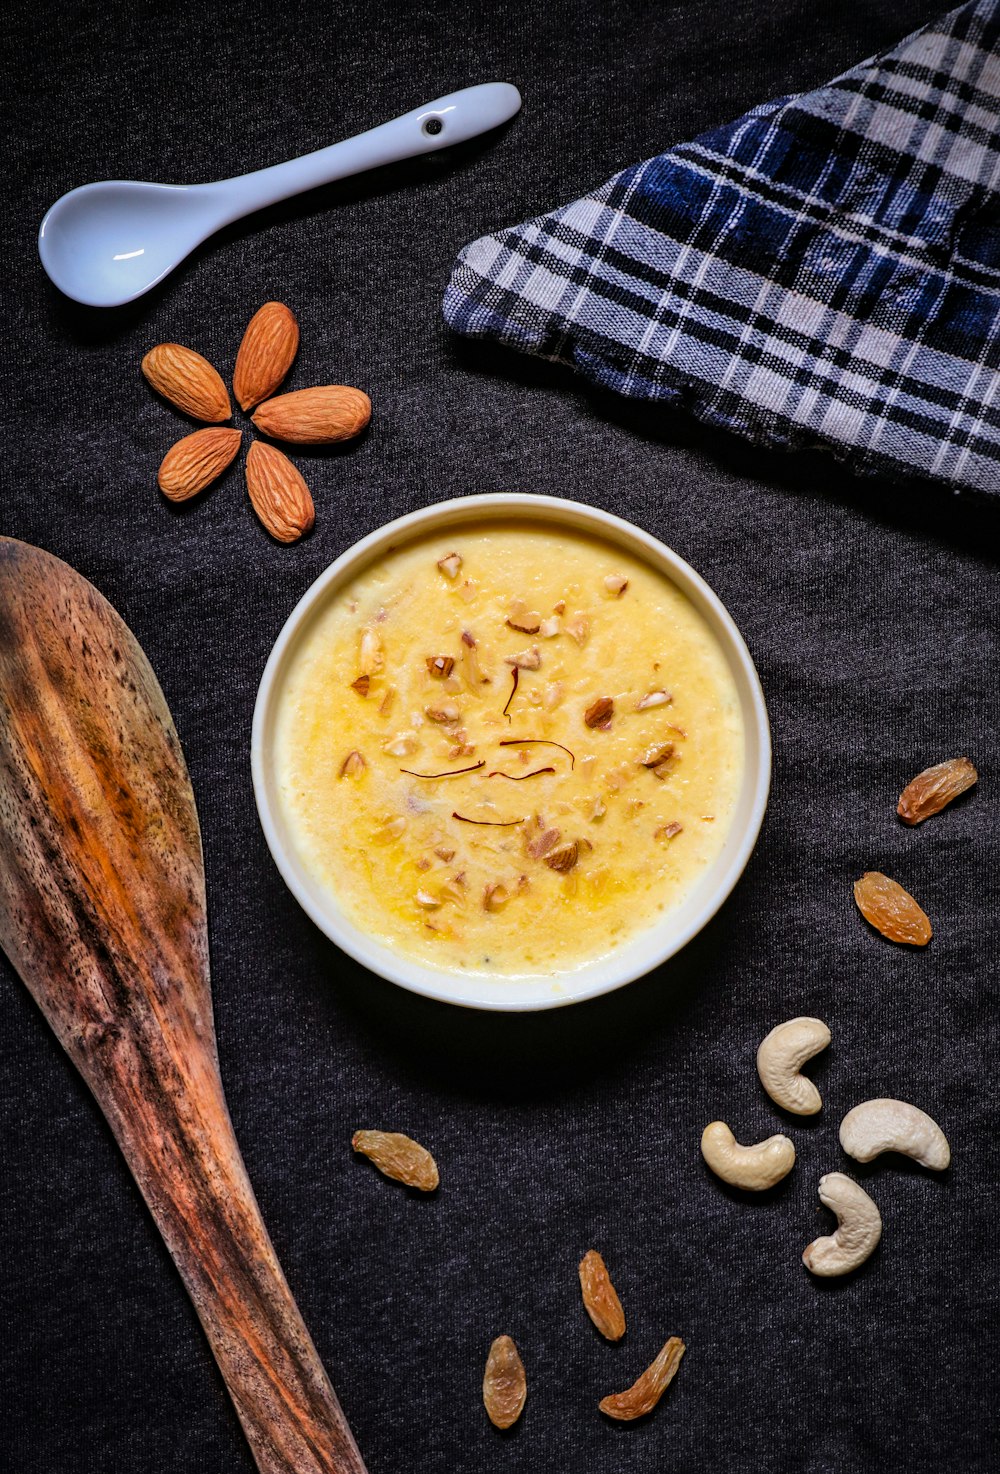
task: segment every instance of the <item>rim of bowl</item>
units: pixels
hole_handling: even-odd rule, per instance
[[[251,772],[257,808],[267,845],[286,886],[315,925],[344,952],[378,975],[416,994],[456,1005],[493,1011],[524,1012],[553,1008],[604,995],[642,977],[678,953],[711,920],[733,891],[755,847],[768,801],[771,771],[770,729],[762,688],[751,655],[729,611],[702,577],[671,548],[631,522],[583,502],[535,494],[494,492],[451,498],[392,520],[351,545],[306,589],[283,624],[265,665],[256,698],[251,735]],[[460,972],[415,961],[356,926],[325,897],[281,832],[280,809],[269,783],[273,775],[273,732],[278,683],[304,626],[322,601],[335,589],[386,553],[437,528],[442,530],[480,519],[512,519],[559,524],[603,537],[644,559],[673,582],[702,615],[725,654],[737,685],[744,724],[745,757],[743,782],[737,804],[750,797],[739,833],[731,828],[714,869],[725,856],[717,882],[679,928],[670,928],[670,919],[687,900],[601,958],[564,973],[524,978]]]

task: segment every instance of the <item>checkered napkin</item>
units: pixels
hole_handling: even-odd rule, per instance
[[[594,383],[629,397],[682,405],[701,419],[766,445],[830,447],[857,471],[893,476],[919,475],[957,487],[1000,490],[1000,0],[975,0],[811,93],[774,100],[731,123],[625,170],[577,202],[467,246],[460,254],[445,296],[444,316],[454,330],[572,365]]]

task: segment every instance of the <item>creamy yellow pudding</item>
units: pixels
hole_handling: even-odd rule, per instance
[[[744,736],[738,695],[724,655],[702,617],[666,576],[610,543],[545,523],[487,521],[444,536],[425,536],[394,549],[319,607],[293,651],[276,713],[274,768],[286,829],[301,861],[355,925],[404,955],[458,971],[527,977],[561,973],[598,959],[678,904],[724,845],[742,775]]]

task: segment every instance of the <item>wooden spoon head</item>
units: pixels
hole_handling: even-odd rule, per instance
[[[0,538],[0,942],[79,1068],[92,1085],[95,1064],[118,1039],[156,1027],[215,1060],[208,968],[205,889],[200,834],[192,787],[165,699],[143,651],[117,613],[91,584],[56,557],[18,541]]]

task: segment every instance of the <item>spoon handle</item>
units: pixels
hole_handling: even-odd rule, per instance
[[[199,187],[212,195],[221,207],[220,224],[228,223],[288,197],[352,175],[469,140],[511,119],[522,105],[519,91],[512,84],[496,82],[473,86],[436,99],[379,126],[312,153],[258,171]]]

